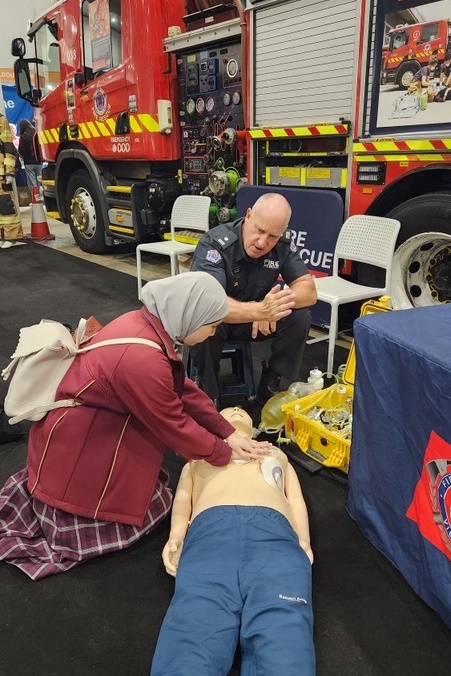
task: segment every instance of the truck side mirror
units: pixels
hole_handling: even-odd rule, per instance
[[[11,52],[12,56],[13,56],[21,58],[25,55],[26,51],[25,42],[22,38],[16,38],[12,40],[11,47]]]
[[[21,98],[28,101],[34,106],[38,105],[39,92],[32,88],[28,62],[20,57],[19,59],[15,61],[14,66],[15,81],[18,95]]]

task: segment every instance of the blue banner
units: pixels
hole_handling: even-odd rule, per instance
[[[5,116],[10,124],[15,124],[18,130],[20,120],[23,119],[33,120],[33,108],[29,103],[18,96],[15,85],[10,85],[2,84],[2,89],[5,111]]]

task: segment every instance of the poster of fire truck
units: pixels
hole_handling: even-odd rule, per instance
[[[443,0],[432,2],[410,2],[403,0],[379,0],[377,7],[373,86],[371,108],[371,133],[398,131],[405,127],[432,129],[451,124],[451,1]]]

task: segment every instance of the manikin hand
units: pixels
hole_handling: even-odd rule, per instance
[[[8,184],[12,184],[14,179],[15,178],[11,175],[7,175],[5,178],[5,183]]]
[[[166,544],[163,550],[162,555],[163,562],[167,573],[175,577],[176,575],[179,562],[183,546],[183,540],[179,539],[172,539],[170,538]]]
[[[237,432],[235,432],[227,438],[225,440],[232,450],[232,459],[251,460],[261,458],[262,455],[268,455],[271,451],[272,445],[268,442],[258,442],[243,436]]]
[[[281,289],[281,285],[279,283],[268,292],[260,304],[261,317],[260,322],[275,322],[291,314],[293,307],[295,307],[295,294],[290,288]]]
[[[299,540],[299,543],[301,547],[305,552],[307,555],[309,559],[311,564],[313,564],[314,556],[313,557],[313,552],[309,543],[303,540]]]

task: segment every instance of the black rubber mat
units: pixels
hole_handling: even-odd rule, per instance
[[[175,586],[163,567],[160,554],[168,536],[168,523],[127,551],[103,556],[60,575],[33,582],[17,569],[0,561],[0,676],[147,676],[161,623]],[[288,451],[302,485],[309,512],[315,561],[313,571],[317,676],[448,676],[451,663],[450,631],[414,593],[397,570],[363,536],[345,510],[346,477],[296,463],[297,446],[291,445]],[[0,365],[3,369],[15,347],[19,328],[48,318],[73,324],[92,314],[103,323],[124,312],[138,307],[135,278],[34,243],[0,252]],[[26,452],[26,437],[0,446],[0,485],[12,473],[24,467]],[[304,378],[312,366],[325,367],[326,343],[307,345],[303,369]],[[172,453],[167,455],[167,464],[175,487],[183,461]],[[264,355],[264,344],[253,353],[256,378]],[[255,403],[242,401],[254,420],[258,424],[260,409]],[[0,402],[6,391],[6,384],[0,381]],[[239,674],[238,657],[231,674]],[[344,349],[336,357],[347,358]],[[207,674],[188,674],[184,676],[211,676]]]

